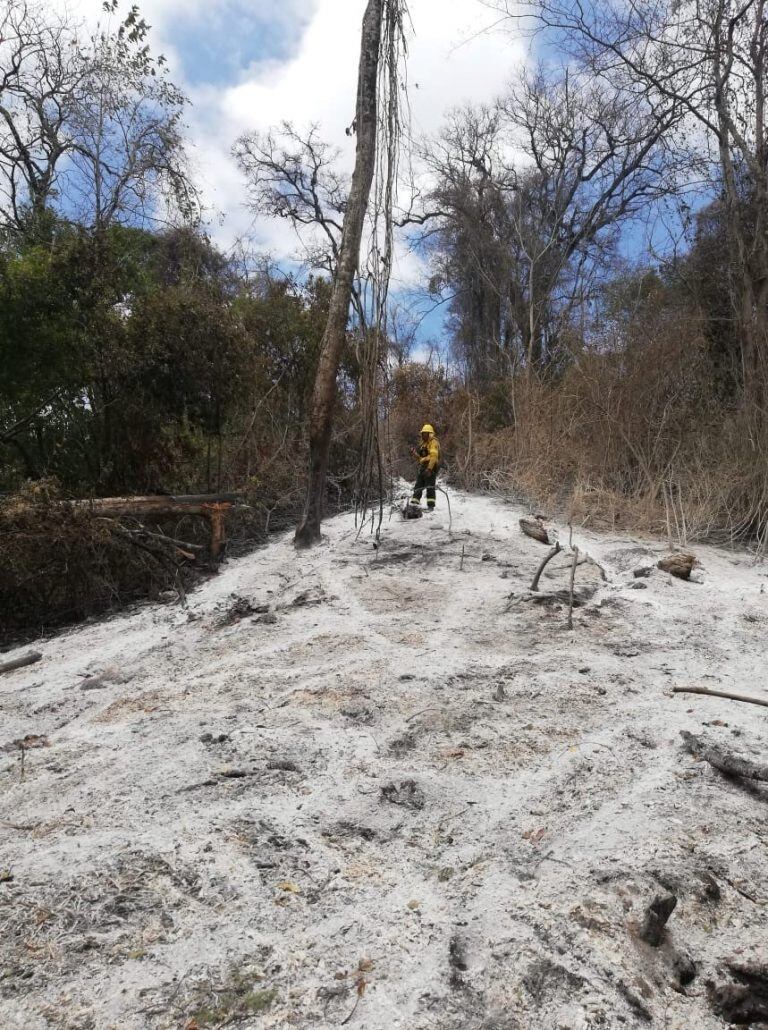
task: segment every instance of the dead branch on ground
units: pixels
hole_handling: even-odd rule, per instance
[[[704,760],[720,771],[728,775],[746,778],[768,783],[768,765],[762,765],[755,762],[750,759],[728,753],[724,751],[716,745],[708,743],[686,731],[681,731],[680,735],[684,743],[685,748],[692,754]]]
[[[730,692],[715,690],[704,687],[683,687],[677,686],[673,688],[673,693],[691,693],[706,696],[723,698],[741,702],[754,704],[759,706],[768,707],[768,700],[757,698],[747,695],[743,695]]]

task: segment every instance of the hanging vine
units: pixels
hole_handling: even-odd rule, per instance
[[[408,117],[407,85],[405,77],[405,61],[407,54],[406,23],[409,18],[406,0],[387,0],[383,13],[382,56],[379,67],[376,163],[372,205],[370,242],[366,265],[366,316],[361,322],[358,344],[360,406],[362,419],[361,448],[356,495],[356,517],[362,529],[370,516],[372,531],[378,540],[383,519],[385,488],[380,432],[381,422],[381,403],[387,380],[388,299],[394,252],[393,211],[396,202],[401,142]]]

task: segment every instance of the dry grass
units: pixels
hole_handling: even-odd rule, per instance
[[[672,354],[681,365],[676,369],[669,353],[647,356],[636,369],[605,359],[586,359],[558,382],[549,384],[508,381],[507,388],[513,397],[517,420],[514,426],[492,431],[466,432],[455,440],[452,479],[462,487],[510,496],[565,519],[593,526],[647,531],[667,538],[671,547],[684,547],[693,542],[748,543],[762,552],[768,542],[768,434],[761,416],[717,402],[707,392],[694,360],[683,369],[683,355]],[[456,419],[467,428],[472,406],[482,413],[482,398],[467,397]]]

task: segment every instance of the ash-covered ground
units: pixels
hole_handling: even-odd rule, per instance
[[[565,629],[571,557],[567,549],[548,566],[536,597],[527,589],[546,548],[519,533],[520,510],[502,501],[454,493],[452,526],[444,507],[431,519],[385,521],[380,547],[346,515],[328,522],[323,546],[297,554],[289,537],[226,567],[189,598],[189,606],[152,606],[42,642],[43,661],[0,677],[0,1026],[33,1029],[246,1027],[490,1030],[650,1027],[705,1030],[767,1021],[768,785],[725,776],[683,748],[681,729],[755,760],[766,754],[767,709],[672,691],[673,686],[707,686],[765,695],[766,568],[745,555],[700,546],[694,582],[679,581],[654,567],[667,548],[660,541],[574,531],[581,555],[573,631]],[[655,948],[643,939],[649,903],[674,896],[677,903]]]

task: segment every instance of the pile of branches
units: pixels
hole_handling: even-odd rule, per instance
[[[143,599],[156,599],[167,592],[183,601],[186,589],[200,576],[204,547],[175,540],[154,527],[151,531],[134,519],[117,519],[100,516],[85,506],[61,501],[52,489],[38,485],[34,489],[0,500],[0,647]]]

